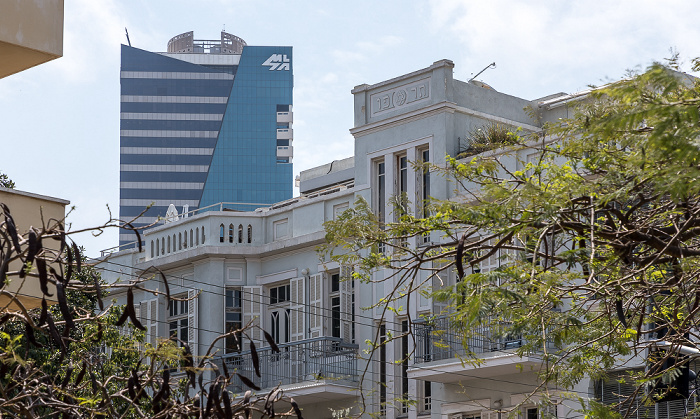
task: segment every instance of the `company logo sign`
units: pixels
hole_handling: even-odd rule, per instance
[[[273,54],[261,65],[266,66],[270,66],[269,71],[275,71],[275,70],[279,71],[283,70],[288,71],[290,70],[290,60],[287,55],[279,54]]]

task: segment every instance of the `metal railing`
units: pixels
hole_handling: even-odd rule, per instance
[[[306,381],[325,380],[339,380],[357,382],[359,378],[357,367],[357,357],[358,345],[346,343],[339,338],[324,337],[278,345],[281,352],[276,353],[269,347],[262,348],[257,350],[259,361],[261,377],[257,377],[254,370],[250,351],[230,354],[217,358],[215,362],[219,368],[224,361],[230,373],[235,371],[250,379],[261,388],[268,388],[280,385],[287,385]],[[248,389],[237,377],[232,380],[231,391],[240,392]]]
[[[428,321],[416,322],[413,326],[416,343],[414,363],[423,363],[449,359],[466,355],[470,353],[477,354],[485,354],[495,352],[514,350],[523,346],[525,340],[521,334],[508,333],[509,322],[493,322],[489,324],[473,328],[467,334],[448,317],[438,317]],[[547,347],[554,349],[554,345],[549,341]]]

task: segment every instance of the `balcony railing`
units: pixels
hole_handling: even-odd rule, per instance
[[[260,362],[261,377],[257,377],[254,370],[250,351],[231,354],[218,358],[217,362],[220,366],[224,361],[229,371],[236,371],[250,379],[261,388],[268,388],[280,385],[288,385],[306,381],[325,380],[332,380],[357,382],[359,378],[357,367],[357,357],[358,345],[345,343],[340,338],[324,337],[279,345],[280,353],[274,352],[269,346],[257,350]],[[233,381],[231,390],[235,392],[243,391],[247,389],[236,377]]]
[[[502,322],[496,322],[471,329],[467,337],[458,326],[457,328],[449,317],[439,317],[428,321],[414,323],[414,331],[416,340],[415,363],[423,363],[449,359],[467,355],[468,351],[474,354],[486,354],[496,352],[514,350],[521,347],[525,342],[522,335],[505,333],[508,323]],[[548,348],[554,349],[553,343],[548,343]]]

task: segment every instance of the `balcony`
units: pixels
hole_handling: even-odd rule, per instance
[[[277,137],[275,137],[279,140],[289,139],[293,139],[293,129],[291,128],[278,128],[277,131]]]
[[[324,337],[279,345],[280,352],[276,353],[269,347],[258,349],[261,377],[257,377],[254,370],[250,351],[225,355],[216,360],[219,367],[224,361],[230,372],[236,371],[251,380],[264,391],[279,385],[283,387],[286,394],[300,401],[321,397],[325,399],[342,399],[358,395],[359,374],[357,368],[357,357],[358,345],[345,343],[340,338]],[[229,389],[237,393],[245,392],[248,388],[236,377]]]
[[[289,123],[293,122],[293,113],[292,111],[289,111],[285,112],[277,112],[277,122],[282,123]]]
[[[293,157],[293,146],[277,146],[277,157]]]
[[[436,382],[449,383],[482,377],[515,373],[531,367],[535,370],[540,366],[540,358],[535,354],[528,354],[521,356],[516,353],[517,349],[523,346],[524,340],[522,336],[502,333],[505,323],[496,323],[476,328],[466,338],[452,322],[450,318],[442,317],[426,322],[420,322],[413,324],[416,344],[413,366],[408,370],[409,378]],[[468,355],[467,349],[482,359],[478,366],[464,363],[460,359]]]

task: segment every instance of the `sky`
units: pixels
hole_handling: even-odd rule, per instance
[[[623,77],[628,70],[642,70],[654,61],[663,61],[673,48],[685,58],[684,69],[689,69],[690,58],[700,56],[700,10],[694,2],[675,0],[562,1],[468,0],[366,0],[340,1],[298,0],[65,0],[64,55],[58,59],[0,80],[0,112],[2,124],[0,172],[8,174],[20,190],[68,199],[74,208],[67,219],[73,230],[100,225],[119,212],[119,97],[120,44],[126,43],[126,27],[133,47],[151,51],[165,51],[169,38],[192,29],[195,39],[217,39],[222,29],[243,39],[250,45],[289,45],[293,46],[294,95],[294,174],[315,166],[352,155],[353,86],[372,84],[426,67],[439,60],[448,58],[455,63],[454,78],[465,81],[494,61],[496,66],[478,77],[498,91],[531,100],[560,92],[573,93]],[[118,232],[110,229],[98,237],[83,234],[75,238],[93,257],[118,243]]]

